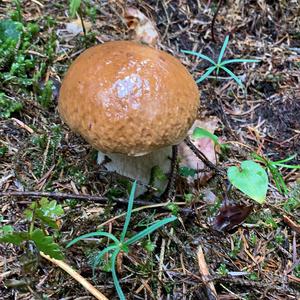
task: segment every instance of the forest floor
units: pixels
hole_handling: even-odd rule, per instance
[[[300,163],[300,4],[298,0],[290,1],[249,0],[223,1],[217,12],[218,1],[201,0],[155,1],[84,1],[82,6],[83,18],[87,27],[87,36],[74,33],[74,24],[69,14],[67,1],[22,1],[18,8],[18,1],[0,1],[0,19],[10,18],[22,22],[25,31],[13,53],[0,45],[0,212],[0,226],[12,226],[15,231],[27,232],[30,223],[23,213],[34,201],[42,198],[44,192],[55,193],[47,198],[62,206],[64,213],[56,222],[58,229],[54,230],[43,225],[34,224],[53,236],[64,252],[64,260],[110,299],[117,299],[112,276],[105,265],[97,268],[93,277],[91,259],[102,246],[91,239],[66,249],[66,243],[81,235],[101,229],[119,235],[122,229],[126,204],[115,199],[128,199],[130,181],[109,173],[95,163],[97,152],[63,123],[58,113],[57,104],[60,84],[68,67],[76,57],[88,47],[108,41],[132,39],[132,33],[128,28],[124,17],[125,7],[135,7],[151,20],[159,33],[158,48],[177,56],[197,80],[208,66],[205,61],[180,53],[181,49],[198,51],[216,60],[226,35],[230,34],[230,40],[225,53],[225,59],[242,58],[259,59],[259,63],[231,64],[230,69],[243,80],[247,94],[237,84],[222,73],[217,81],[209,78],[198,84],[201,102],[199,118],[215,117],[218,121],[215,133],[229,148],[216,164],[222,169],[252,158],[252,152],[274,161],[296,155],[289,163],[295,165]],[[284,194],[279,191],[271,175],[266,202],[261,206],[233,188],[228,195],[237,210],[220,231],[214,230],[212,224],[224,200],[224,191],[229,183],[218,172],[205,184],[188,185],[184,177],[176,175],[176,197],[172,199],[175,204],[170,208],[179,220],[156,231],[118,258],[118,277],[127,299],[300,299],[300,171],[281,167],[280,171],[289,191]],[[95,299],[79,283],[55,265],[41,257],[33,243],[26,242],[17,247],[7,243],[0,243],[0,299]],[[157,220],[170,215],[165,205],[149,207],[149,198],[135,204],[140,210],[132,215],[129,227],[131,233],[141,231]],[[56,197],[57,192],[71,194],[68,199]],[[203,265],[208,267],[209,274],[203,275]],[[20,195],[7,196],[12,191]]]

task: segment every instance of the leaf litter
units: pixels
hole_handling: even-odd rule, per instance
[[[226,52],[226,59],[252,56],[262,61],[256,66],[233,65],[231,71],[242,77],[247,89],[247,95],[242,94],[234,82],[207,79],[199,85],[201,104],[201,118],[213,116],[220,120],[212,132],[230,142],[230,156],[225,160],[218,159],[218,164],[226,167],[249,158],[249,146],[253,152],[270,155],[273,161],[295,154],[300,154],[299,139],[300,88],[299,83],[299,26],[296,1],[236,1],[231,4],[225,2],[220,8],[214,27],[217,44],[211,41],[210,26],[214,13],[215,1],[130,1],[130,6],[145,16],[152,25],[148,27],[158,32],[160,48],[180,58],[197,79],[206,68],[205,62],[180,54],[181,49],[191,49],[216,58],[225,36],[231,31],[231,43]],[[207,182],[192,189],[178,178],[176,188],[177,201],[184,201],[192,213],[182,216],[181,226],[164,229],[153,237],[154,251],[151,255],[139,244],[122,259],[122,283],[129,299],[151,299],[152,295],[162,294],[162,299],[208,299],[207,282],[200,275],[197,260],[197,248],[201,245],[210,276],[209,280],[214,283],[219,299],[299,299],[299,238],[296,231],[299,226],[299,171],[284,170],[283,175],[292,193],[284,198],[271,181],[265,205],[254,205],[248,215],[252,203],[236,189],[229,192],[230,203],[224,204],[223,181],[214,175]],[[38,106],[32,90],[1,83],[1,91],[23,105],[22,111],[12,115],[19,123],[9,118],[0,120],[0,146],[4,155],[0,157],[0,177],[3,191],[35,190],[39,180],[43,179],[39,185],[40,190],[56,191],[88,195],[103,195],[109,198],[126,196],[127,188],[121,179],[94,166],[94,151],[81,139],[71,133],[62,124],[55,109],[55,99],[48,110]],[[0,286],[1,299],[28,299],[47,295],[52,299],[90,297],[80,285],[44,261],[33,264],[29,272],[27,266],[36,256],[34,249],[26,253],[20,248],[0,243],[0,277],[9,287]],[[59,242],[63,243],[106,222],[105,229],[118,230],[122,227],[122,220],[117,217],[125,211],[110,201],[105,205],[93,202],[83,202],[70,200],[61,203],[66,212],[62,219]],[[25,22],[38,22],[41,29],[31,59],[44,59],[49,34],[63,28],[70,22],[65,13],[67,6],[54,5],[52,1],[44,1],[43,6],[32,0],[22,7]],[[123,1],[102,1],[96,4],[97,19],[92,31],[95,35],[88,46],[111,40],[130,39],[136,27],[130,32],[124,19],[126,7]],[[54,57],[42,78],[51,76],[61,80],[69,64],[85,47],[80,34],[68,39],[57,36]],[[77,266],[82,275],[104,290],[108,297],[115,297],[112,280],[104,270],[98,270],[94,279],[82,245],[65,252],[70,264]],[[0,197],[2,223],[24,230],[22,211],[32,203],[30,198]],[[131,224],[142,227],[164,212],[144,209],[134,215]],[[61,139],[57,145],[47,142],[47,136],[56,139],[52,124],[60,124]],[[0,5],[0,18],[5,18],[15,8],[10,1]],[[211,202],[205,201],[203,189],[208,187],[215,196]],[[207,155],[214,159],[212,142],[200,147],[209,149]],[[46,21],[48,17],[58,21],[54,27],[48,27]],[[135,27],[141,20],[139,14],[130,17]],[[95,241],[87,241],[88,251],[92,253],[95,248]],[[209,222],[210,217],[215,217],[215,229],[221,229],[219,233],[213,230]],[[34,132],[26,130],[24,126],[34,128]],[[197,162],[192,155],[192,167]],[[84,21],[92,22],[87,15]],[[296,158],[291,164],[300,163]],[[97,215],[89,211],[100,211]]]

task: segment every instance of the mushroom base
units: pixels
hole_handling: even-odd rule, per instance
[[[171,167],[172,146],[163,148],[142,156],[129,156],[121,154],[106,154],[98,152],[97,164],[104,164],[105,168],[109,171],[118,173],[120,175],[136,180],[140,183],[137,188],[136,195],[140,195],[146,191],[151,179],[152,170],[157,165],[163,173],[167,175],[170,171]],[[158,189],[158,194],[161,194],[167,186],[167,180],[162,181],[160,180],[155,180],[154,188]],[[106,162],[105,158],[107,157],[112,161]]]

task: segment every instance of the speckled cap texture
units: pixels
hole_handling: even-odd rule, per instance
[[[87,49],[72,63],[62,83],[59,98],[59,111],[62,118],[74,132],[78,133],[95,148],[105,153],[120,153],[134,156],[143,155],[163,147],[176,144],[183,140],[196,117],[199,103],[199,95],[197,85],[185,67],[177,59],[163,51],[157,50],[131,41],[117,41],[106,43]]]

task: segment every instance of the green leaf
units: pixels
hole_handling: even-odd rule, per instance
[[[181,50],[182,53],[194,55],[198,57],[208,61],[215,66],[216,64],[211,58],[207,56],[200,53],[195,52],[193,51],[185,50]]]
[[[117,276],[115,267],[116,261],[117,256],[118,256],[119,251],[118,249],[113,253],[112,258],[112,263],[111,270],[115,287],[120,300],[126,300],[125,296],[122,290]]]
[[[213,67],[209,67],[206,71],[196,82],[197,83],[199,83],[207,78],[216,68],[215,66],[211,66]]]
[[[29,208],[24,211],[24,215],[30,222],[32,219],[33,215],[33,211],[35,211],[35,216],[39,219],[46,225],[50,226],[51,228],[58,229],[58,227],[56,221],[60,216],[64,214],[64,210],[63,210],[61,205],[58,205],[56,200],[49,201],[47,198],[42,198],[38,203],[36,202],[32,203],[29,207]],[[35,206],[40,206],[36,209]]]
[[[63,211],[62,205],[59,204],[58,205],[56,200],[49,201],[48,199],[43,197],[39,202],[39,203],[41,207],[40,208],[45,216],[56,220],[64,214],[64,209]]]
[[[206,130],[202,128],[196,127],[193,132],[192,137],[194,139],[208,138],[212,140],[215,144],[219,145],[218,138],[217,136]]]
[[[153,180],[152,179],[153,183],[155,180],[162,181],[166,181],[168,179],[164,172],[162,170],[159,166],[154,166],[151,170],[151,176]]]
[[[293,159],[298,155],[296,154],[293,155],[282,160],[272,162],[272,161],[269,163],[273,165],[282,164],[289,161]]]
[[[147,235],[152,233],[154,231],[170,222],[171,222],[177,219],[175,216],[173,216],[168,218],[167,218],[156,222],[149,227],[138,233],[124,242],[126,245],[130,245],[136,242],[141,239]]]
[[[222,62],[221,62],[220,66],[223,66],[227,64],[234,63],[256,63],[260,62],[260,60],[252,59],[233,59],[229,60],[226,60]]]
[[[266,172],[264,168],[263,168],[258,164],[252,161],[243,161],[240,168],[235,166],[229,167],[227,171],[227,175],[229,180],[233,185],[244,193],[251,198],[261,204],[265,201],[267,191],[268,187],[268,177]]]
[[[105,232],[97,231],[99,232],[94,232],[86,234],[85,234],[74,239],[66,245],[67,248],[73,245],[79,241],[87,238],[98,237],[106,237],[113,240],[115,243],[119,244],[120,242],[115,236],[109,233]]]
[[[128,203],[128,206],[125,221],[121,235],[121,236],[120,240],[122,244],[125,238],[128,227],[130,221],[133,204],[136,187],[136,181],[134,181],[131,191]]]
[[[97,267],[102,259],[103,256],[107,253],[118,248],[118,245],[114,244],[116,245],[112,245],[107,247],[98,253],[95,257],[93,261],[93,267],[92,265],[93,275],[94,275],[96,267]]]
[[[70,14],[73,19],[75,17],[77,12],[80,7],[81,3],[81,0],[71,0],[70,3]]]
[[[7,234],[0,237],[0,242],[11,243],[17,246],[21,246],[19,245],[24,241],[28,240],[29,238],[29,236],[27,232],[12,232],[14,233]]]
[[[192,177],[196,175],[197,172],[195,171],[197,170],[184,166],[179,168],[179,172],[180,176],[186,177],[191,176],[192,176]]]
[[[1,227],[0,228],[0,236],[2,236],[13,233],[14,229],[11,225],[5,225]]]
[[[220,65],[221,62],[225,52],[227,45],[229,41],[229,37],[228,34],[225,38],[222,48],[219,55],[217,64]]]
[[[294,165],[280,164],[277,163],[276,166],[277,166],[290,169],[300,169],[300,165]]]
[[[223,66],[221,68],[231,76],[237,83],[241,88],[244,88],[244,85],[243,85],[241,80],[231,71],[227,68]]]
[[[43,211],[40,209],[36,209],[35,214],[36,218],[40,219],[41,220],[43,224],[47,225],[52,228],[54,229],[58,229],[58,225],[57,225],[56,221],[49,217],[44,215]]]
[[[53,258],[60,260],[64,258],[63,254],[60,249],[58,245],[54,241],[52,236],[49,236],[45,235],[41,229],[36,229],[31,233],[30,238],[35,244],[38,249]]]
[[[9,39],[10,39],[17,42],[19,39],[21,35],[23,30],[23,26],[20,22],[16,22],[9,19],[3,19],[5,20],[0,20],[0,42],[4,42]]]

